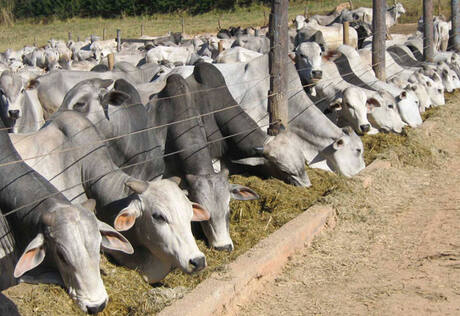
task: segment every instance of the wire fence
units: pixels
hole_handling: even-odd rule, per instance
[[[5,217],[10,215],[44,200],[58,195],[77,187],[99,179],[111,173],[126,169],[151,162],[157,159],[163,159],[170,156],[176,155],[183,152],[193,150],[196,152],[201,150],[212,144],[219,142],[241,135],[248,134],[258,129],[268,127],[273,123],[260,124],[255,128],[251,128],[210,141],[207,141],[199,146],[194,146],[185,148],[172,152],[164,154],[162,156],[126,165],[110,171],[106,173],[90,179],[75,184],[68,188],[50,194],[39,199],[16,208],[1,215]],[[206,116],[211,115],[237,107],[248,104],[241,104],[236,104],[217,110],[195,116],[185,119],[172,122],[158,126],[153,126],[134,132],[128,133],[114,137],[97,141],[80,146],[76,146],[36,156],[4,163],[0,163],[0,167],[5,167],[35,159],[42,158],[51,155],[58,154],[81,149],[90,146],[99,144],[104,147],[104,143],[141,133],[144,133],[155,129],[162,128],[192,120],[196,120]],[[314,102],[310,102],[305,108],[288,121],[290,123],[308,110],[311,106],[315,106],[322,102],[327,100],[330,96],[326,96]],[[362,68],[353,70],[350,75],[354,74],[358,77],[372,71],[372,65],[362,65]],[[308,84],[298,87],[289,89],[287,92],[304,93],[304,88],[312,84]],[[276,94],[268,95],[262,100],[249,104],[266,106],[261,102]],[[376,80],[362,84],[368,86],[381,81],[376,78]],[[336,85],[339,83],[331,80],[329,85]],[[339,81],[344,81],[343,76],[347,74],[342,74]],[[267,113],[261,120],[265,119],[269,115]],[[198,91],[205,92],[209,89]],[[224,86],[214,89],[220,89],[226,86]],[[338,91],[336,97],[341,93]],[[407,69],[402,69],[400,73]],[[259,81],[254,79],[252,82]],[[392,64],[396,64],[395,60]],[[183,96],[188,94],[181,94]]]

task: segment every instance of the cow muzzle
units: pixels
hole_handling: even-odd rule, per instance
[[[89,314],[96,314],[104,310],[107,304],[107,301],[104,301],[102,304],[98,305],[96,305],[86,306],[87,312]]]
[[[189,263],[192,268],[191,271],[192,273],[197,272],[203,270],[206,266],[206,260],[205,256],[200,256],[189,260]]]
[[[363,134],[368,133],[370,130],[370,124],[362,124],[364,125],[360,125],[360,129]]]
[[[319,80],[322,79],[323,73],[321,70],[314,70],[313,69],[312,74],[313,79]]]
[[[20,116],[20,110],[9,110],[8,113],[9,118],[13,120],[17,120]]]

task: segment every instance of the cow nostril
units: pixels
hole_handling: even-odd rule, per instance
[[[319,79],[323,78],[322,77],[322,71],[312,71],[312,73],[314,77],[314,78]]]
[[[204,256],[200,256],[202,257],[197,257],[189,260],[189,263],[194,267],[193,272],[196,272],[201,270],[205,268],[206,266],[206,260]]]
[[[360,127],[362,131],[362,132],[366,133],[369,132],[370,128],[370,125],[368,124],[363,124],[365,125],[360,125]]]
[[[20,111],[18,110],[9,110],[8,113],[10,117],[10,118],[15,119],[19,118],[19,115]]]
[[[106,308],[107,301],[106,301],[100,305],[96,306],[87,306],[87,313],[90,314],[96,314],[104,310],[105,306]]]
[[[221,251],[229,251],[229,252],[233,250],[234,249],[232,244],[228,244],[223,246],[217,247],[215,247],[216,250]]]

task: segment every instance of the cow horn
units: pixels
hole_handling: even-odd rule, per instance
[[[148,183],[143,181],[137,180],[129,180],[124,184],[134,192],[138,194],[141,194],[146,191],[148,187]]]

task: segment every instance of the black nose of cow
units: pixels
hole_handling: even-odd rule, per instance
[[[18,110],[9,110],[8,113],[10,118],[13,119],[18,119],[19,117],[19,115],[20,111]]]
[[[233,250],[234,249],[232,244],[228,244],[228,245],[221,246],[219,247],[215,247],[216,250],[221,251],[227,251],[229,252]]]
[[[318,70],[314,70],[313,72],[312,70],[312,74],[315,79],[322,79],[322,73],[323,75],[322,71]]]
[[[106,301],[102,304],[97,306],[87,306],[87,313],[90,314],[96,314],[102,311],[106,306],[107,302]]]
[[[365,133],[369,132],[370,128],[370,125],[368,124],[363,124],[365,125],[360,125],[360,128],[363,133]]]
[[[201,270],[205,268],[206,266],[206,260],[204,256],[200,256],[202,257],[198,257],[191,259],[190,259],[189,263],[194,267],[193,272],[196,272]]]

